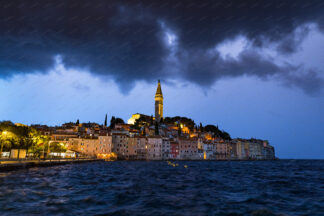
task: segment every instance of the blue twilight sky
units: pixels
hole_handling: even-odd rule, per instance
[[[164,98],[164,116],[184,116],[192,118],[197,123],[214,124],[229,132],[234,137],[267,139],[275,147],[277,156],[281,158],[315,158],[324,159],[324,21],[323,5],[319,1],[311,6],[296,1],[295,8],[288,4],[271,3],[267,7],[259,1],[256,7],[249,7],[252,1],[246,1],[248,6],[224,5],[207,1],[200,7],[195,7],[188,1],[177,7],[173,7],[171,2],[167,2],[164,6],[157,4],[110,1],[96,1],[85,9],[73,1],[65,1],[51,13],[41,6],[45,3],[36,0],[39,6],[31,7],[22,3],[13,4],[8,1],[1,1],[1,5],[7,5],[5,11],[0,11],[0,119],[29,124],[39,124],[58,125],[69,121],[94,122],[103,123],[105,114],[121,117],[126,121],[134,113],[154,114],[154,96],[158,79],[161,79]]]

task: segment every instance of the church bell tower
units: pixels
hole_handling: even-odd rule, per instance
[[[163,118],[163,96],[161,88],[160,80],[158,80],[158,84],[155,96],[155,120],[158,122],[160,122],[161,118]]]

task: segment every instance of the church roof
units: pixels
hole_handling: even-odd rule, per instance
[[[160,85],[160,80],[158,80],[158,86],[156,91],[156,95],[162,95],[161,84]]]

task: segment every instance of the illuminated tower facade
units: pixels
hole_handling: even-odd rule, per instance
[[[155,96],[155,120],[158,122],[160,122],[160,119],[163,118],[163,96],[161,88],[160,80],[158,80],[158,84]]]

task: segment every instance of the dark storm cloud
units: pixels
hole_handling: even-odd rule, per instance
[[[196,83],[202,86],[209,86],[219,79],[227,77],[238,77],[243,75],[257,77],[263,80],[267,80],[273,78],[279,80],[284,85],[288,87],[297,87],[312,95],[317,95],[321,90],[324,84],[324,80],[313,70],[306,70],[303,66],[299,65],[297,66],[286,63],[279,65],[270,60],[263,57],[252,50],[248,50],[241,52],[237,58],[230,58],[224,59],[217,53],[213,55],[207,54],[203,51],[198,51],[196,49],[194,53],[186,54],[182,61],[183,70],[187,72],[184,75],[187,80],[195,80]]]
[[[234,77],[244,75],[250,75],[262,78],[273,76],[278,77],[291,86],[297,86],[308,92],[320,89],[323,82],[318,80],[317,72],[305,72],[301,78],[299,67],[288,65],[277,65],[270,59],[266,59],[252,50],[244,52],[236,59],[222,59],[217,52],[210,54],[208,50],[227,39],[233,38],[238,35],[243,35],[253,42],[254,47],[261,47],[270,42],[278,43],[278,51],[287,55],[294,52],[308,31],[307,27],[296,35],[295,29],[308,23],[317,23],[320,29],[324,28],[323,13],[324,3],[320,1],[239,1],[235,2],[223,1],[82,1],[47,1],[43,0],[21,1],[9,1],[0,1],[0,75],[5,78],[17,73],[45,72],[53,66],[55,56],[60,55],[66,67],[87,68],[95,74],[111,77],[120,85],[121,89],[125,92],[132,88],[135,80],[142,80],[151,81],[160,78],[182,78],[203,86],[209,86],[219,79],[226,77]],[[167,44],[165,39],[166,29],[170,29],[177,37],[176,50],[173,44]],[[173,61],[165,60],[172,57]],[[175,69],[170,68],[174,64]]]

